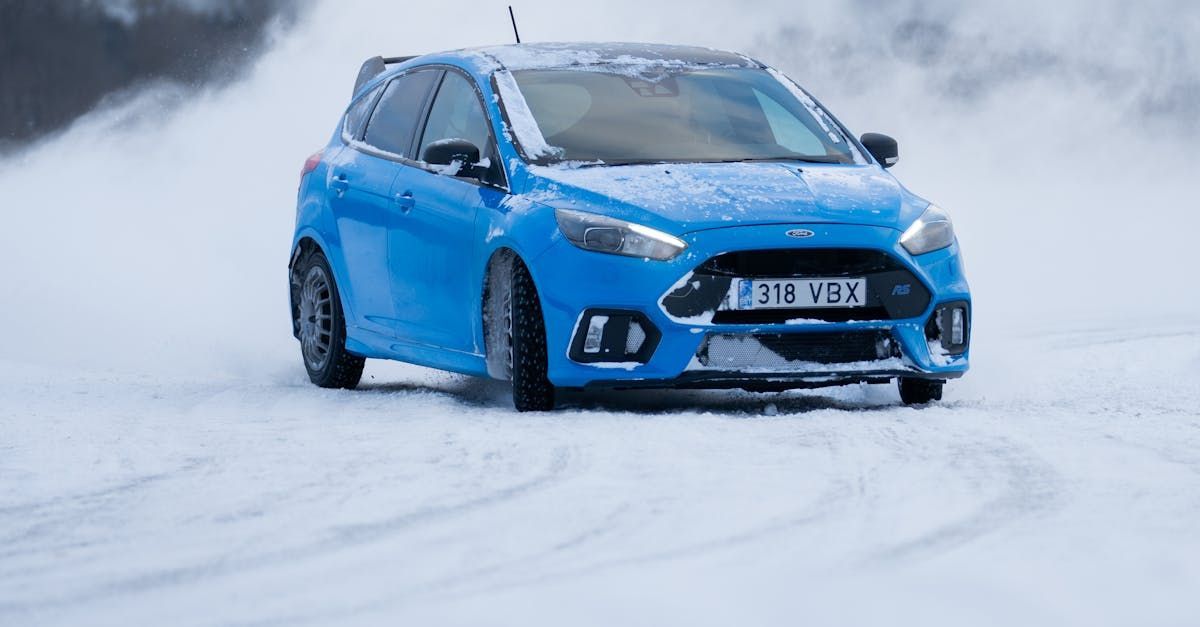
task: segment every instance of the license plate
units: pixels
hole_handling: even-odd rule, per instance
[[[775,279],[739,279],[738,300],[738,309],[744,310],[759,309],[769,309],[848,308],[865,306],[866,278],[818,278],[814,279]]]

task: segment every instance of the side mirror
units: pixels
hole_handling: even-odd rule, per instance
[[[456,138],[450,138],[436,141],[427,146],[421,158],[425,163],[435,166],[443,166],[439,169],[440,173],[452,176],[461,176],[465,172],[475,172],[480,160],[480,149],[467,140]]]
[[[891,137],[886,135],[875,133],[867,133],[861,136],[861,143],[867,150],[883,168],[889,168],[897,163],[899,158],[897,141]]]

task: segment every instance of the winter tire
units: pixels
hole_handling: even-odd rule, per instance
[[[353,389],[360,381],[365,362],[364,358],[351,353],[345,348],[346,332],[343,310],[331,269],[324,255],[319,251],[313,251],[300,261],[292,280],[299,283],[293,310],[295,329],[301,343],[302,357],[311,381],[319,387]]]
[[[900,378],[898,384],[900,397],[905,405],[922,405],[942,400],[943,383],[939,381],[934,381],[922,379]]]
[[[555,389],[547,375],[547,357],[546,332],[542,310],[536,288],[527,268],[518,260],[512,262],[508,321],[513,403],[518,411],[548,411],[553,409],[555,404]]]

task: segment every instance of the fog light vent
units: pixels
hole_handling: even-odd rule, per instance
[[[937,308],[926,326],[926,336],[932,342],[938,342],[946,352],[955,355],[965,353],[969,344],[970,316],[969,303],[963,302],[953,302],[941,305]]]
[[[618,310],[587,310],[581,315],[575,336],[571,340],[569,355],[572,360],[583,363],[624,363],[628,362],[647,363],[657,346],[662,335],[642,312]]]
[[[637,321],[631,321],[629,327],[628,334],[626,339],[625,350],[626,354],[631,355],[638,353],[646,338],[646,334],[642,326]]]

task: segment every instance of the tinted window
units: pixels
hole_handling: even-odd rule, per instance
[[[351,139],[361,139],[363,129],[366,123],[367,117],[382,87],[379,86],[365,94],[355,101],[346,112],[344,124],[344,135]]]
[[[723,161],[793,159],[854,164],[857,152],[824,111],[807,97],[803,98],[767,71],[752,69],[696,69],[652,68],[639,76],[594,66],[585,70],[525,70],[512,73],[547,143],[562,150],[557,159],[606,162]]]
[[[423,155],[426,147],[437,141],[447,139],[465,139],[480,149],[481,156],[488,157],[490,146],[490,135],[487,120],[474,87],[468,80],[455,72],[448,72],[438,92],[431,109],[418,155]]]
[[[371,117],[364,138],[366,143],[385,152],[404,157],[411,157],[409,150],[422,109],[430,89],[441,71],[419,71],[399,77],[389,83]]]

